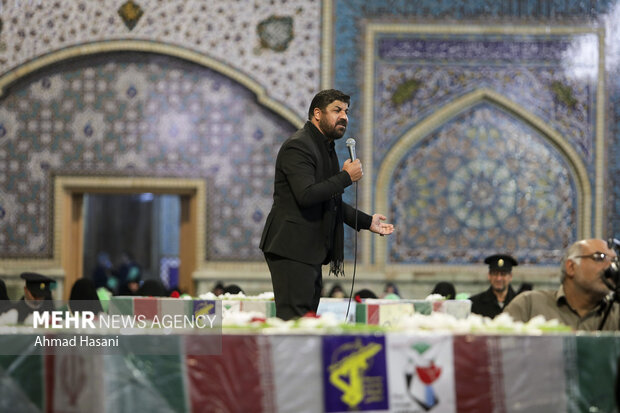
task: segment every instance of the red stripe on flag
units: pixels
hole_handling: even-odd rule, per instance
[[[264,391],[273,391],[262,382],[261,377],[265,377],[265,354],[257,340],[257,336],[247,336],[225,335],[222,339],[222,354],[210,356],[200,355],[190,355],[186,357],[189,388],[189,397],[193,412],[215,411],[220,412],[263,412],[264,408],[274,402],[271,394],[264,395]]]
[[[378,325],[380,320],[379,321],[380,315],[380,306],[378,305],[367,305],[367,324],[372,325]]]
[[[134,300],[134,316],[144,315],[148,320],[153,320],[158,314],[158,303],[157,298],[153,297],[135,297]]]
[[[454,363],[455,389],[457,404],[457,411],[460,413],[467,413],[494,412],[492,384],[492,376],[489,368],[490,362],[488,355],[487,338],[483,336],[478,336],[466,335],[466,336],[454,336]]]

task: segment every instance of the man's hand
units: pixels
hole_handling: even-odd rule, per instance
[[[374,214],[372,217],[372,222],[370,226],[369,230],[375,233],[382,235],[387,235],[391,234],[394,230],[394,225],[380,222],[388,219],[384,215],[380,214]]]
[[[363,174],[362,167],[361,163],[359,159],[352,161],[348,158],[344,163],[342,170],[346,171],[350,176],[352,182],[355,182],[361,179]]]

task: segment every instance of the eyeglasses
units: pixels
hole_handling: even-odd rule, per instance
[[[572,258],[587,258],[591,259],[596,262],[600,262],[609,261],[613,263],[618,264],[619,260],[617,256],[612,256],[608,254],[600,252],[596,252],[588,255],[583,255],[571,257]]]

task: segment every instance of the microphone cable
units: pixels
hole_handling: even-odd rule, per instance
[[[351,301],[353,297],[353,292],[355,280],[356,273],[357,253],[358,227],[357,229],[358,223],[358,181],[354,182],[355,202],[354,211],[355,215],[354,224],[354,257],[353,272],[351,288],[351,292],[349,297],[347,309],[345,317],[345,323],[349,322],[348,321],[348,317],[350,308]]]

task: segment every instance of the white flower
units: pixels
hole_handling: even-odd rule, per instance
[[[274,294],[271,290],[270,292],[264,292],[255,297],[257,298],[255,299],[262,300],[267,300],[271,301],[274,300]]]
[[[226,292],[221,296],[222,298],[227,300],[230,299],[242,299],[246,298],[245,294],[242,292],[240,292],[236,294],[232,294],[228,292]]]
[[[4,313],[0,314],[0,325],[6,326],[7,325],[13,325],[17,324],[18,320],[18,312],[16,309],[12,309]]]
[[[465,319],[458,319],[449,314],[433,312],[431,315],[423,315],[418,313],[401,318],[396,325],[396,329],[422,331],[447,331],[459,334],[467,333],[496,334],[521,334],[536,335],[541,334],[548,330],[563,331],[569,331],[568,327],[564,326],[556,320],[546,321],[543,316],[538,316],[526,323],[515,321],[507,314],[502,313],[493,319],[476,314],[472,314]]]
[[[202,294],[198,297],[202,300],[213,300],[217,299],[217,296],[213,293],[209,291],[209,292]]]
[[[25,319],[23,322],[23,325],[26,326],[32,326],[34,325],[33,320],[34,320],[33,316],[34,317],[33,313],[30,313]]]
[[[429,294],[424,300],[430,301],[445,300],[446,298],[440,294]]]

